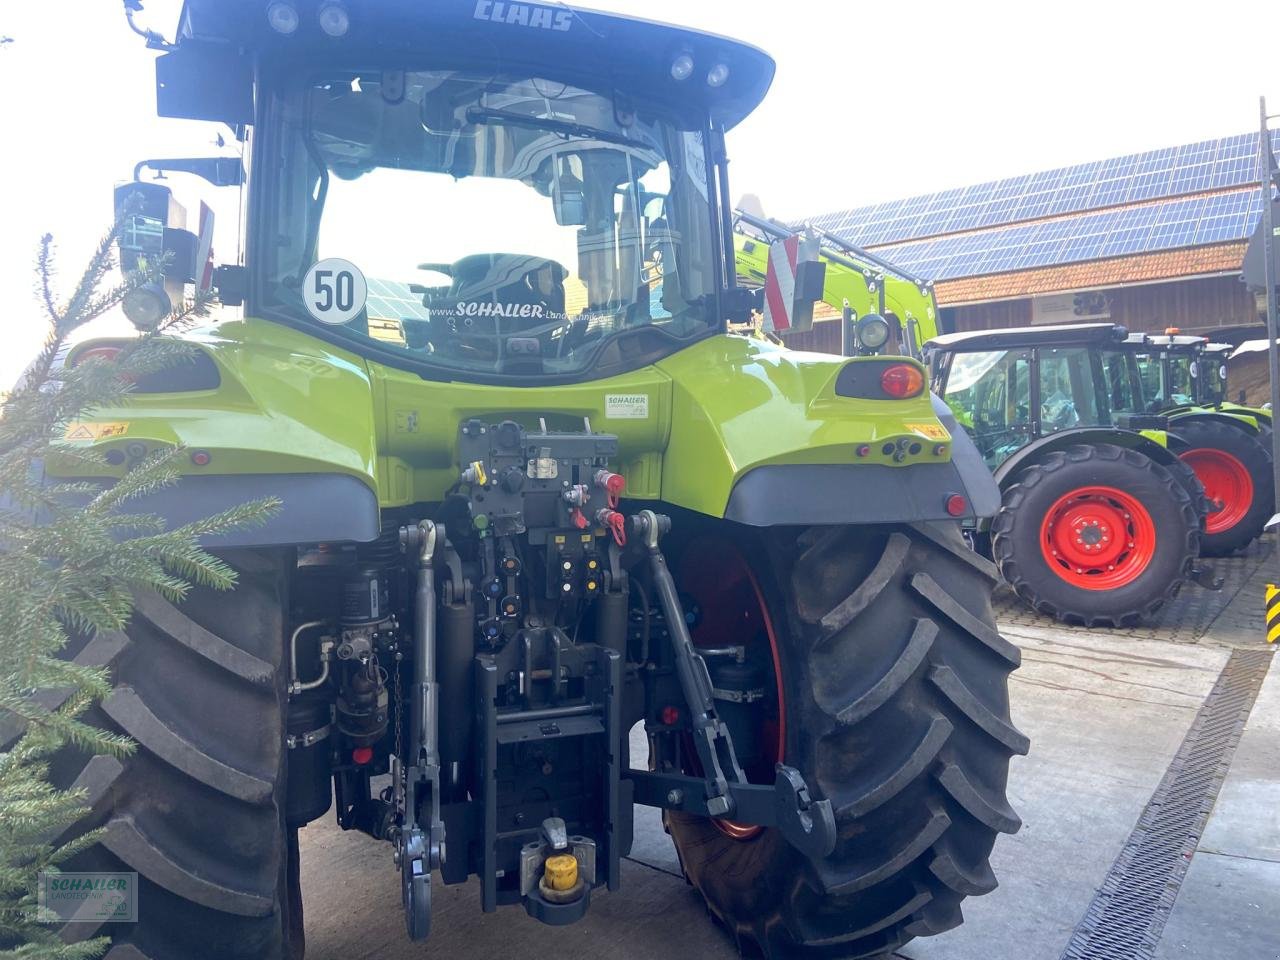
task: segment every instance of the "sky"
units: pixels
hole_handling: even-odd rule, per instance
[[[729,135],[731,191],[756,193],[770,216],[799,217],[1141,150],[1257,130],[1259,94],[1280,113],[1280,65],[1274,55],[1274,0],[1219,0],[1213,3],[1078,0],[1070,5],[1029,2],[836,2],[832,0],[594,0],[591,6],[705,29],[755,43],[774,55],[779,71],[766,102]],[[118,0],[5,0],[0,6],[0,68],[0,115],[6,135],[0,154],[0,294],[8,308],[0,329],[0,385],[10,384],[38,346],[43,332],[33,284],[38,238],[47,231],[55,236],[65,291],[110,220],[112,187],[131,178],[133,164],[145,157],[205,156],[235,151],[215,144],[226,129],[214,124],[155,118],[153,53],[128,29]],[[224,263],[236,257],[238,204],[234,191],[175,175],[169,182],[191,212],[205,197],[219,214],[214,252]],[[181,0],[146,0],[138,22],[172,37]]]

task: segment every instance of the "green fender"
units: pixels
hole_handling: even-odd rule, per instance
[[[1240,430],[1251,435],[1256,435],[1260,432],[1258,416],[1253,412],[1219,409],[1208,407],[1195,407],[1189,406],[1171,409],[1163,414],[1170,418],[1172,428],[1175,433],[1177,422],[1190,418],[1207,420]]]
[[[1168,447],[1168,438],[1164,431],[1152,430],[1137,431],[1092,427],[1082,427],[1064,430],[1045,436],[1022,448],[1000,465],[994,472],[994,478],[1002,490],[1015,479],[1020,470],[1042,458],[1045,454],[1079,444],[1087,445],[1104,443],[1135,450],[1144,454],[1155,462],[1167,467],[1181,464],[1176,455]]]

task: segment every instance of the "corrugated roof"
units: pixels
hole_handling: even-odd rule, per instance
[[[939,306],[951,306],[1074,290],[1237,271],[1240,269],[1245,247],[1244,241],[1052,267],[941,281],[934,286]]]

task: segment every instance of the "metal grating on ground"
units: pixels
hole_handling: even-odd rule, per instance
[[[1224,577],[1224,587],[1218,591],[1207,590],[1190,583],[1184,585],[1178,596],[1144,624],[1129,628],[1107,629],[1107,633],[1138,639],[1164,640],[1185,643],[1196,643],[1207,634],[1232,601],[1248,584],[1275,549],[1270,537],[1252,543],[1246,550],[1234,556],[1209,560],[1218,574]],[[1015,625],[1064,628],[1056,620],[1039,614],[1002,584],[992,599],[997,619],[1005,626]],[[1256,636],[1264,636],[1263,598],[1260,592],[1256,603],[1245,608],[1256,613]]]
[[[1180,886],[1227,771],[1246,720],[1271,662],[1272,650],[1235,650],[1188,730],[1187,735],[1130,836],[1063,953],[1062,960],[1144,960],[1153,956]]]

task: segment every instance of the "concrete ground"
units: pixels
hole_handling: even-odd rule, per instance
[[[1023,648],[1023,667],[1012,676],[1013,720],[1032,740],[1031,755],[1013,760],[1009,798],[1025,822],[1020,834],[998,840],[992,863],[1002,885],[990,895],[965,901],[966,924],[937,938],[913,941],[899,955],[910,960],[1057,960],[1153,792],[1234,645],[1261,646],[1263,593],[1270,548],[1230,561],[1227,590],[1206,599],[1203,591],[1187,592],[1154,629],[1110,633],[1069,629],[1041,621],[1001,602],[1002,632]],[[399,960],[430,955],[487,958],[518,948],[522,954],[571,958],[737,957],[733,942],[706,916],[699,897],[681,878],[674,852],[655,810],[637,807],[635,848],[622,869],[622,891],[595,893],[588,917],[570,929],[545,928],[514,907],[483,916],[475,882],[455,887],[434,886],[433,932],[428,946],[409,943],[404,937],[398,886],[388,846],[320,820],[301,831],[308,960]],[[1157,949],[1157,960],[1280,960],[1280,667],[1272,665]],[[644,756],[643,742],[633,745],[633,756]]]

